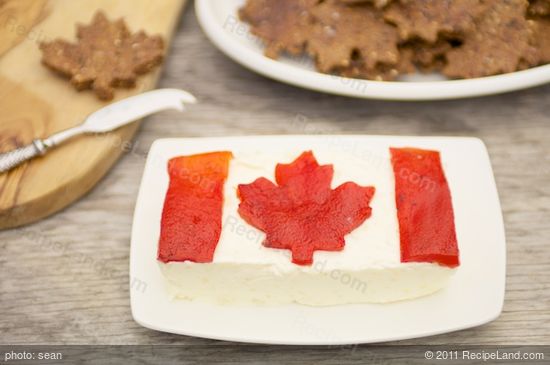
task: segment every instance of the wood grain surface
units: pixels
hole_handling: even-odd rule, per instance
[[[40,42],[58,38],[75,39],[75,23],[88,24],[98,9],[103,9],[110,18],[124,17],[130,29],[136,31],[144,28],[149,34],[162,34],[168,45],[185,0],[165,0],[160,2],[152,0],[122,0],[118,1],[100,0],[77,1],[65,0],[3,0],[0,7],[0,112],[0,150],[5,151],[28,144],[35,138],[44,138],[54,133],[81,123],[87,115],[108,104],[97,99],[93,93],[88,91],[77,94],[67,81],[40,65],[41,54],[38,47]],[[80,137],[77,143],[70,143],[49,153],[47,158],[39,158],[25,164],[7,174],[0,175],[0,229],[29,223],[60,210],[89,191],[109,169],[121,154],[120,146],[128,143],[138,128],[138,123],[133,124],[101,137]],[[153,88],[160,74],[159,68],[139,79],[135,88],[116,92],[116,99],[125,97]]]
[[[21,344],[35,343],[94,344],[176,344],[182,346],[182,356],[194,362],[202,359],[231,361],[236,358],[263,359],[277,358],[284,363],[364,363],[369,346],[359,346],[354,352],[336,346],[315,348],[246,345],[161,333],[140,327],[131,317],[129,298],[128,260],[132,216],[147,151],[155,139],[169,137],[318,133],[476,136],[486,141],[493,164],[505,219],[507,238],[507,279],[504,311],[498,319],[484,326],[443,335],[399,342],[405,344],[550,344],[550,85],[511,94],[466,100],[418,103],[405,103],[358,100],[316,93],[275,82],[253,73],[232,62],[209,43],[196,22],[193,9],[188,8],[180,25],[160,85],[182,88],[194,93],[201,102],[184,114],[168,112],[149,118],[132,144],[121,146],[127,153],[107,176],[83,199],[61,212],[36,224],[22,228],[0,232],[0,343]]]

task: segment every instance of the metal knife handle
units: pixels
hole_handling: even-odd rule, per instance
[[[37,139],[30,144],[26,146],[4,153],[0,154],[0,173],[4,173],[37,156],[45,155],[49,147],[41,140]]]

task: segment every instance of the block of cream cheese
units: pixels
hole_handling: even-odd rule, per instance
[[[233,156],[229,163],[227,178],[223,187],[223,206],[221,216],[221,232],[211,262],[173,261],[168,260],[157,262],[165,279],[168,292],[176,298],[227,304],[250,303],[265,305],[296,303],[314,306],[321,306],[354,303],[387,303],[426,296],[444,288],[458,267],[451,267],[432,262],[402,262],[401,255],[399,225],[396,204],[396,180],[389,147],[424,147],[404,144],[392,145],[385,143],[358,144],[344,137],[304,138],[302,143],[296,143],[296,139],[282,139],[280,144],[263,144],[260,139],[254,144],[232,146],[222,144],[206,149],[189,151],[182,146],[181,155],[228,150]],[[345,237],[345,247],[340,251],[315,251],[312,265],[299,265],[292,262],[290,250],[264,247],[265,233],[245,221],[238,212],[240,202],[237,192],[239,184],[250,184],[261,176],[275,182],[275,168],[278,163],[289,164],[305,151],[312,151],[320,165],[332,165],[334,170],[332,188],[350,181],[362,186],[373,186],[377,190],[370,203],[372,215]],[[411,181],[418,184],[420,189],[425,182],[420,176],[409,173]],[[445,154],[441,153],[443,170],[446,164]],[[449,179],[448,184],[452,193],[453,180]]]

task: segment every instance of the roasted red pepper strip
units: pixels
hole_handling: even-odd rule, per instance
[[[441,163],[439,152],[412,148],[390,148],[395,181],[396,202],[400,236],[401,262],[431,262],[454,268],[459,265],[459,253],[455,231],[454,216],[451,196]]]
[[[351,182],[347,182],[331,190],[331,183],[333,176],[333,165],[320,166],[311,151],[306,151],[290,164],[277,164],[275,171],[276,184],[265,178],[259,178],[250,184],[240,184],[237,189],[241,201],[238,213],[250,224],[266,233],[265,247],[292,250],[292,262],[301,265],[312,265],[314,250],[339,251],[344,248],[345,241],[344,236],[355,229],[371,216],[371,208],[369,204],[375,192],[374,187],[364,187]]]
[[[161,223],[161,231],[158,249],[158,260],[163,262],[178,261],[191,261],[199,263],[211,262],[220,237],[223,201],[223,187],[228,174],[229,163],[232,157],[231,152],[214,152],[174,158],[169,161],[168,166],[170,181],[164,204]]]

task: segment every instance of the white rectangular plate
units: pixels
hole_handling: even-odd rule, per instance
[[[200,337],[245,342],[277,344],[335,345],[379,342],[433,335],[481,325],[497,318],[502,309],[505,285],[505,236],[499,200],[487,150],[480,140],[472,138],[369,136],[255,136],[244,137],[163,139],[155,141],[149,153],[135,210],[132,234],[130,265],[130,286],[132,315],[139,324],[155,330]],[[349,153],[351,157],[372,159],[376,152],[389,147],[407,146],[439,150],[452,193],[457,233],[462,262],[447,288],[427,297],[389,304],[363,304],[322,307],[312,307],[294,304],[281,306],[226,306],[170,299],[156,259],[162,209],[169,180],[166,169],[168,159],[177,156],[212,151],[226,150],[248,152],[258,150],[275,151],[288,148],[306,150],[333,148],[336,153]]]

